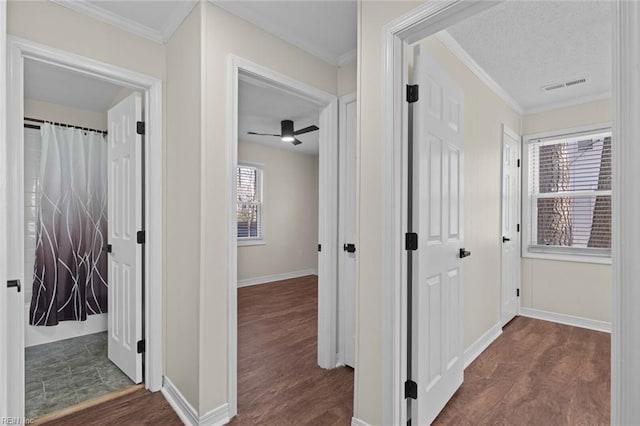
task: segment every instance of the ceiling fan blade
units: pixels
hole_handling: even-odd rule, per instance
[[[296,140],[295,138],[293,142],[292,140],[292,144],[295,146],[301,144],[302,144],[302,140],[301,142],[300,140],[296,138]]]
[[[251,132],[247,132],[247,134],[252,135],[269,136],[281,137],[281,135],[277,134],[271,134],[261,133]]]
[[[301,129],[300,129],[294,132],[294,135],[298,135],[302,134],[319,130],[319,129],[316,125],[312,125]]]

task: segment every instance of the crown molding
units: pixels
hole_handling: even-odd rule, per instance
[[[152,41],[159,43],[163,43],[170,38],[186,17],[196,5],[198,1],[184,1],[180,2],[176,10],[171,14],[171,18],[162,31],[143,25],[135,21],[109,11],[85,0],[49,0],[54,3],[95,19]]]
[[[348,65],[356,61],[357,57],[357,49],[354,49],[350,51],[343,54],[339,56],[338,63],[339,66],[343,66]]]
[[[591,95],[583,96],[572,99],[565,101],[557,102],[525,109],[523,115],[527,115],[539,113],[583,104],[600,100],[608,99],[612,99],[612,91],[607,91]]]
[[[463,63],[468,67],[471,72],[475,75],[498,96],[511,107],[520,114],[523,114],[524,110],[522,106],[503,88],[478,64],[456,40],[445,30],[443,30],[434,35],[446,47]]]
[[[328,53],[323,49],[319,49],[318,47],[300,40],[299,34],[294,31],[290,30],[285,26],[279,25],[267,19],[259,13],[256,13],[242,1],[216,0],[209,0],[210,3],[234,15],[251,23],[261,29],[277,37],[294,46],[295,46],[320,59],[335,66],[343,65],[340,61],[344,58],[348,62],[351,54],[355,60],[355,51],[346,53],[342,55],[335,55]]]

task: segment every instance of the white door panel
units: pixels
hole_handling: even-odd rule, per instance
[[[502,251],[501,255],[502,265],[501,269],[502,295],[501,321],[503,326],[516,316],[519,308],[520,268],[520,234],[518,229],[520,220],[520,171],[518,163],[520,158],[520,138],[512,132],[504,129],[503,133],[502,200]]]
[[[354,95],[341,98],[340,125],[341,130],[340,147],[340,221],[341,244],[356,244],[356,187],[357,165],[356,142],[356,126],[357,102]],[[356,252],[349,252],[344,249],[341,253],[339,278],[340,292],[340,298],[339,302],[341,322],[340,327],[341,344],[339,350],[342,354],[344,364],[355,368],[355,328],[356,306],[355,284],[356,278]]]
[[[419,85],[420,99],[413,106],[413,229],[418,235],[418,250],[413,254],[412,337],[412,379],[418,384],[417,400],[412,402],[411,414],[414,424],[425,425],[432,422],[461,384],[463,379],[462,320],[463,282],[460,249],[464,247],[463,232],[463,93],[434,60],[416,49],[414,72],[415,83]]]
[[[137,342],[142,339],[142,245],[137,243],[137,231],[142,230],[142,137],[136,133],[136,121],[142,121],[141,96],[135,92],[108,111],[108,198],[108,242],[113,247],[108,259],[108,356],[134,383],[142,382],[142,354],[137,353]]]

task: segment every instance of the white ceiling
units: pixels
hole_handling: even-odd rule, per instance
[[[357,0],[344,0],[320,1],[314,0],[270,1],[209,0],[213,3],[233,14],[246,20],[274,35],[334,65],[343,65],[354,61],[356,56]],[[128,0],[124,1],[86,0],[50,0],[63,6],[155,41],[162,42],[167,41],[198,2],[194,0]]]
[[[279,137],[267,136],[247,135],[249,131],[261,133],[267,133],[280,134],[281,121],[287,119],[294,121],[294,131],[312,125],[319,125],[319,108],[316,104],[295,95],[265,84],[253,84],[241,79],[239,83],[238,108],[239,112],[238,121],[238,137],[240,141],[256,143],[280,149],[286,149],[296,152],[308,154],[319,154],[319,131],[309,133],[297,136],[303,143],[296,146],[281,141]]]
[[[610,94],[612,86],[612,53],[611,49],[612,25],[611,3],[604,1],[506,1],[451,27],[447,31],[472,59],[483,70],[527,112],[574,101],[606,97]],[[587,83],[548,92],[542,91],[541,87],[558,82],[572,80],[587,77]]]
[[[42,101],[79,109],[101,112],[106,112],[110,107],[123,88],[113,84],[59,67],[35,60],[25,59],[24,66],[24,97],[28,99]]]
[[[300,48],[322,59],[335,65],[343,65],[354,61],[356,57],[357,37],[357,4],[355,0],[339,1],[319,1],[309,0],[287,1],[257,1],[213,0],[213,3]]]

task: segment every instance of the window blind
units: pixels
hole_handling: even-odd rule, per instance
[[[263,234],[262,223],[262,210],[263,206],[262,193],[262,171],[259,167],[244,165],[237,166],[237,235],[239,239],[261,239]]]
[[[611,156],[611,131],[577,135],[533,141],[529,144],[529,194],[531,201],[530,248],[536,249],[553,248],[572,248],[593,254],[599,252],[609,255],[611,246],[611,185],[612,179]]]

